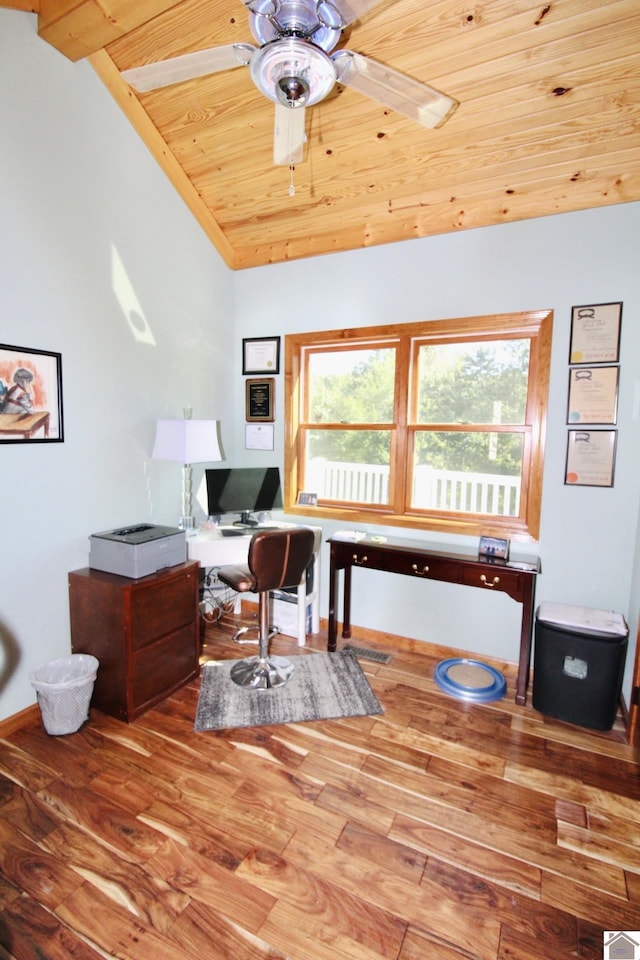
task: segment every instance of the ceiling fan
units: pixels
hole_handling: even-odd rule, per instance
[[[331,53],[338,43],[345,27],[377,5],[382,0],[241,0],[249,12],[250,29],[259,46],[248,43],[236,43],[210,48],[124,71],[121,76],[136,91],[145,92],[198,77],[247,65],[252,79],[260,92],[276,104],[274,147],[274,164],[291,166],[302,160],[305,136],[305,109],[326,98],[336,83],[349,87],[429,128],[440,126],[458,106],[457,101],[424,83],[360,54],[344,49]]]

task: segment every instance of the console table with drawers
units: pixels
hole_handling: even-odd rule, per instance
[[[344,593],[342,627],[342,637],[351,637],[351,585],[353,568],[364,568],[425,579],[465,585],[508,595],[522,606],[519,660],[515,701],[519,704],[526,704],[531,654],[536,577],[540,570],[539,558],[503,561],[471,554],[449,552],[413,540],[367,536],[359,538],[349,534],[337,534],[329,539],[330,552],[328,638],[328,650],[334,652],[337,646],[337,610],[340,570],[344,575]]]

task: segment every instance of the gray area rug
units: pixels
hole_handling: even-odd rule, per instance
[[[378,714],[384,713],[354,655],[341,652],[293,656],[295,671],[289,682],[281,687],[265,690],[256,690],[239,687],[230,678],[230,671],[235,661],[231,660],[207,662],[202,668],[200,691],[194,730],[203,731]]]

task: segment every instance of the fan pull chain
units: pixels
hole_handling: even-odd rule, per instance
[[[290,169],[290,182],[288,192],[290,197],[295,196],[294,173],[295,169],[295,165],[290,164],[289,171]]]

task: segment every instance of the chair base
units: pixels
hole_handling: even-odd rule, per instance
[[[238,661],[231,669],[230,676],[233,682],[240,686],[256,689],[267,689],[282,686],[289,681],[294,672],[294,665],[284,657],[274,656],[264,658],[257,656]]]

